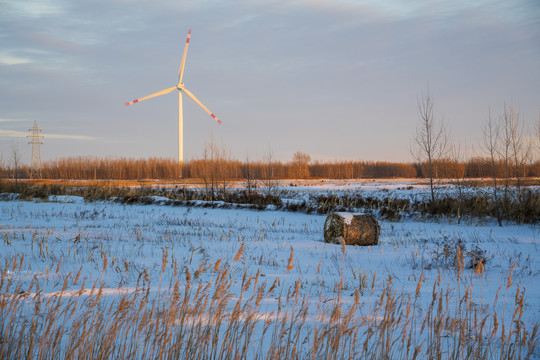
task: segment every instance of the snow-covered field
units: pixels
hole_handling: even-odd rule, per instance
[[[413,221],[389,222],[381,220],[380,245],[369,247],[345,247],[323,243],[323,226],[326,216],[300,213],[158,205],[124,205],[106,202],[87,203],[79,197],[56,196],[44,201],[0,201],[0,259],[2,268],[0,290],[0,357],[15,358],[32,351],[29,358],[79,356],[102,354],[115,358],[168,357],[227,358],[239,353],[241,358],[358,358],[371,357],[406,358],[429,358],[438,353],[443,358],[499,358],[501,353],[507,358],[540,358],[534,327],[540,322],[540,232],[538,226],[522,225],[497,226],[494,222],[467,221],[458,226],[452,219],[438,222]],[[347,183],[334,185],[286,187],[283,193],[297,200],[314,191],[356,191],[424,193],[420,185],[391,183],[373,188]],[[34,344],[44,341],[45,334],[58,342],[49,353]],[[107,347],[99,344],[112,333],[117,334]],[[484,259],[483,269],[476,267],[478,258]]]

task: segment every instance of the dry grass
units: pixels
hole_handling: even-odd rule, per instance
[[[537,355],[538,324],[528,329],[523,321],[525,291],[512,282],[512,268],[504,286],[494,299],[472,300],[473,287],[483,278],[483,267],[481,263],[473,270],[465,270],[462,251],[457,249],[455,279],[458,287],[441,284],[441,277],[434,283],[430,302],[420,298],[425,279],[420,275],[414,294],[400,293],[394,288],[391,277],[385,280],[381,291],[377,290],[375,273],[365,298],[356,289],[351,300],[343,289],[343,264],[341,282],[335,286],[333,301],[311,303],[312,295],[300,279],[288,286],[277,277],[270,285],[261,279],[259,271],[254,275],[242,264],[245,257],[243,243],[232,262],[202,263],[193,275],[187,267],[179,269],[176,262],[167,266],[168,254],[164,249],[157,293],[146,271],[140,273],[135,289],[128,290],[119,287],[115,296],[108,295],[102,276],[111,265],[106,255],[102,256],[101,279],[88,286],[79,274],[67,274],[55,293],[44,294],[40,282],[46,281],[35,276],[29,288],[23,289],[17,275],[23,267],[24,257],[6,258],[0,276],[0,359],[109,359],[351,359],[527,359]],[[499,302],[499,294],[504,302],[503,313],[493,313],[489,303]],[[161,283],[165,271],[173,271],[168,287]],[[293,269],[294,254],[292,248],[286,271]],[[277,306],[270,312],[264,304],[277,301]],[[56,275],[52,269],[46,276]]]
[[[186,179],[180,179],[174,180],[147,179],[139,180],[81,180],[27,179],[20,179],[19,182],[32,185],[50,185],[73,186],[116,187],[135,187],[144,186],[148,187],[157,186],[185,186],[189,188],[199,188],[204,187],[204,183],[203,179],[192,178]],[[401,181],[416,185],[429,185],[429,181],[421,178],[375,178],[371,179],[367,178],[361,178],[350,180],[345,179],[335,180],[340,183],[354,182],[355,183],[371,183],[375,180],[380,183]],[[323,181],[328,180],[321,178],[314,178],[310,179],[290,179],[276,180],[284,185],[305,186],[311,186],[318,185]],[[491,187],[493,180],[490,178],[467,178],[464,182],[463,186],[472,188],[479,187]],[[540,178],[529,177],[520,180],[522,186],[536,186],[540,185]],[[230,180],[232,188],[241,187],[244,185],[244,181],[238,180]],[[454,179],[439,179],[438,184],[454,184]],[[509,186],[516,186],[517,180],[513,178],[508,180]],[[15,182],[10,179],[1,179],[5,182]]]
[[[456,219],[459,224],[462,219],[498,219],[505,222],[534,224],[540,222],[540,192],[535,187],[523,188],[518,197],[514,188],[510,189],[506,200],[503,205],[484,189],[471,189],[470,193],[461,195],[449,193],[440,195],[433,201],[426,201],[421,197],[417,198],[383,197],[367,195],[360,192],[354,193],[312,195],[302,201],[282,201],[281,195],[266,193],[260,191],[229,188],[218,191],[209,191],[202,189],[200,184],[192,183],[165,183],[157,181],[91,181],[71,182],[44,180],[36,180],[35,182],[27,181],[15,183],[10,181],[0,181],[0,193],[17,193],[20,200],[45,199],[52,195],[70,195],[79,196],[88,201],[107,200],[128,204],[146,204],[163,203],[174,205],[213,207],[222,207],[247,206],[254,209],[264,210],[269,206],[286,211],[324,214],[336,211],[346,211],[355,212],[361,210],[367,210],[375,213],[386,219],[394,221],[410,216],[428,218]]]

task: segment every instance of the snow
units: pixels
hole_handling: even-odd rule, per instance
[[[337,212],[336,214],[340,216],[344,220],[345,224],[350,225],[352,222],[354,215],[355,214],[344,212]]]
[[[83,198],[78,196],[62,195],[49,195],[48,197],[48,201],[52,202],[65,203],[76,203],[80,204],[85,202]]]
[[[495,302],[496,295],[506,286],[510,268],[515,263],[508,297],[515,296],[518,287],[526,289],[524,323],[529,330],[540,320],[540,288],[537,283],[540,272],[540,230],[538,226],[516,225],[497,226],[493,223],[470,220],[457,224],[450,219],[433,222],[411,219],[398,222],[380,221],[381,233],[378,247],[347,247],[344,254],[342,246],[324,243],[323,234],[324,215],[285,212],[281,211],[170,206],[167,198],[154,198],[160,203],[149,205],[124,205],[112,202],[87,202],[75,196],[49,196],[47,202],[18,201],[15,197],[0,193],[0,229],[3,240],[0,244],[0,262],[6,264],[16,257],[23,265],[4,275],[20,283],[23,291],[30,289],[33,279],[40,279],[41,294],[48,297],[74,295],[81,291],[80,283],[76,286],[70,283],[65,291],[61,292],[63,279],[78,273],[87,284],[81,293],[88,294],[93,283],[104,281],[103,297],[110,298],[135,291],[139,276],[146,272],[149,276],[153,296],[159,296],[158,283],[165,289],[173,278],[173,264],[194,274],[202,264],[214,264],[219,260],[231,267],[231,273],[241,274],[244,270],[253,275],[259,271],[268,286],[278,279],[281,289],[288,289],[299,280],[310,301],[308,322],[317,323],[317,307],[335,298],[335,286],[343,278],[344,303],[352,303],[355,290],[360,292],[362,307],[357,311],[363,316],[371,316],[368,308],[391,279],[394,289],[413,298],[420,278],[424,280],[419,296],[426,309],[432,298],[432,291],[439,281],[442,288],[449,287],[454,294],[473,284],[473,301],[501,314],[511,310],[503,307],[502,296]],[[401,196],[416,196],[424,191],[421,185],[405,183],[362,183],[342,182],[335,184],[324,182],[319,186],[300,186],[280,188],[292,198],[298,199],[315,192],[338,191],[369,191],[378,196],[390,191]],[[482,251],[486,260],[484,277],[476,277],[474,269],[464,269],[462,289],[457,288],[455,262],[448,255],[445,245],[461,243],[465,250],[465,259],[476,250]],[[294,307],[292,303],[279,304],[274,296],[262,300],[266,311],[260,314],[260,320],[275,317],[277,306]],[[374,283],[373,291],[361,285],[361,276]],[[201,273],[197,281],[210,281],[212,272]],[[239,275],[232,279],[239,294],[242,279]],[[240,261],[233,260],[242,245],[246,247]],[[164,252],[169,260],[162,277],[161,269]],[[294,268],[287,270],[292,248]],[[353,213],[340,213],[349,224]],[[102,268],[106,256],[108,267]],[[35,296],[35,288],[28,293]]]
[[[0,201],[7,201],[16,200],[19,196],[19,194],[7,193],[0,193]]]

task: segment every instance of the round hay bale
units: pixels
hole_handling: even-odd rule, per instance
[[[326,220],[324,226],[324,238],[325,242],[338,244],[368,246],[369,245],[377,245],[380,232],[380,228],[378,223],[374,216],[370,215],[337,212],[329,215]]]

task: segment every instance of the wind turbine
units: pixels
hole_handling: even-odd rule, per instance
[[[182,91],[196,103],[221,125],[221,121],[189,91],[185,87],[182,81],[184,70],[186,57],[191,35],[191,28],[188,32],[185,47],[183,54],[179,71],[179,76],[177,85],[175,86],[132,101],[125,103],[126,107],[139,102],[145,100],[162,95],[167,94],[175,90],[178,90],[179,102],[179,113],[178,117],[179,125],[179,164],[183,164],[183,119],[182,96]]]

